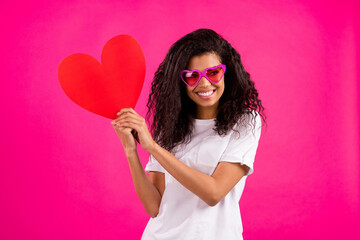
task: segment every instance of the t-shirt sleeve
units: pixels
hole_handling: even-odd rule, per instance
[[[240,163],[249,167],[249,169],[245,176],[252,174],[254,170],[254,166],[253,168],[256,153],[261,133],[261,119],[259,113],[255,118],[255,129],[252,129],[252,126],[240,131],[240,136],[235,132],[233,132],[228,145],[223,154],[219,162],[227,162]]]
[[[145,167],[145,171],[147,172],[154,171],[165,173],[165,170],[159,163],[151,154],[149,157],[149,160]]]

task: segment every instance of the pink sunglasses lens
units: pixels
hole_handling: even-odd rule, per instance
[[[216,82],[220,81],[224,73],[223,68],[219,67],[218,68],[207,70],[206,74],[207,78],[216,83]]]
[[[199,78],[199,73],[197,72],[184,72],[182,75],[183,80],[185,80],[185,82],[191,86],[195,85]]]

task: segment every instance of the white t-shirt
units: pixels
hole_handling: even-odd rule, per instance
[[[192,168],[211,176],[220,161],[232,162],[236,162],[247,165],[250,169],[247,173],[227,195],[216,205],[212,207],[208,205],[201,199],[182,185],[167,172],[151,155],[145,169],[147,171],[156,171],[165,173],[165,182],[166,186],[162,198],[158,215],[154,218],[150,219],[143,233],[142,240],[236,240],[241,240],[243,231],[239,205],[239,201],[242,194],[247,176],[253,172],[253,165],[258,143],[261,133],[261,119],[258,114],[255,119],[255,127],[254,134],[250,126],[241,127],[237,126],[240,131],[240,137],[236,132],[231,131],[225,136],[219,136],[213,129],[215,126],[215,119],[203,120],[195,119],[191,142],[187,144],[183,144],[176,147],[174,155],[181,161]]]

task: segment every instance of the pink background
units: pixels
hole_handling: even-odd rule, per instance
[[[98,59],[106,41],[119,34],[129,34],[135,37],[143,48],[147,63],[145,84],[135,110],[144,116],[150,83],[154,73],[172,43],[187,33],[201,27],[211,28],[219,32],[237,48],[260,93],[268,116],[268,130],[263,130],[256,160],[254,173],[248,180],[241,204],[245,239],[359,239],[359,144],[359,28],[359,1],[267,1],[252,0],[236,1],[94,1],[59,1],[7,1],[1,4],[1,78],[0,213],[0,239],[139,239],[149,218],[136,195],[120,142],[108,119],[93,114],[79,107],[66,97],[57,80],[57,66],[62,59],[73,53],[80,52],[90,54]],[[142,163],[146,164],[148,154],[139,149]]]

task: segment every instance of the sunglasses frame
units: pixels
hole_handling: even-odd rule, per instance
[[[199,82],[202,77],[204,77],[209,81],[215,84],[221,81],[221,80],[224,76],[226,70],[226,66],[222,64],[218,65],[213,67],[207,68],[202,72],[201,71],[196,69],[194,70],[182,70],[180,76],[183,82],[190,87],[195,87]],[[216,82],[213,81],[208,78],[206,74],[207,71],[210,70],[218,68],[221,67],[223,69],[223,73],[219,80]],[[199,78],[198,79],[194,85],[189,85],[183,78],[183,74],[186,73],[194,73],[192,72],[197,72],[199,74]]]

